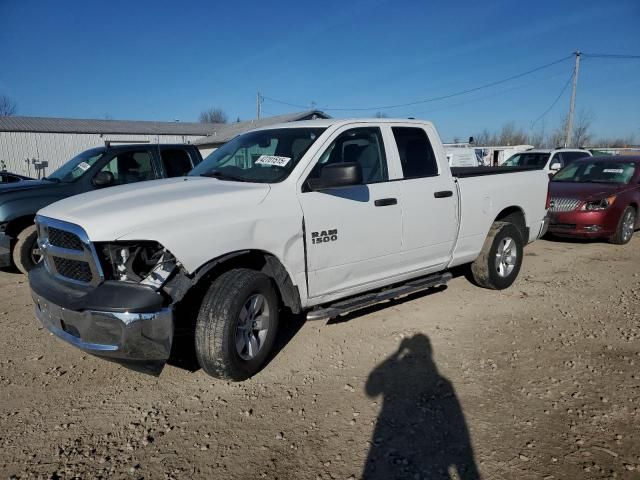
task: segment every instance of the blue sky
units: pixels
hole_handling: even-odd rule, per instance
[[[223,108],[231,118],[253,119],[258,88],[267,97],[320,108],[354,108],[405,103],[471,88],[523,72],[568,55],[578,48],[584,52],[640,55],[640,4],[637,0],[581,1],[540,0],[536,2],[499,1],[487,2],[395,0],[305,2],[300,0],[215,2],[205,1],[59,1],[0,0],[0,91],[16,100],[21,115],[98,118],[196,121],[200,111],[213,105]],[[525,129],[552,104],[569,78],[574,63],[570,60],[528,76],[488,89],[442,101],[383,111],[390,116],[433,119],[445,139],[464,138],[485,128],[493,130],[510,121]],[[591,112],[597,135],[640,135],[640,60],[582,59],[576,109]],[[554,129],[569,106],[569,88],[556,105],[534,128]],[[266,114],[284,113],[297,109],[265,99],[263,109]],[[372,116],[376,112],[326,110],[335,117]]]

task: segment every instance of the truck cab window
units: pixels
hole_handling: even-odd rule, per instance
[[[113,174],[114,178],[114,185],[119,185],[155,179],[156,177],[153,167],[151,155],[146,151],[131,152],[124,152],[116,156],[105,165],[101,171],[109,172]]]
[[[406,127],[392,127],[393,134],[398,148],[404,178],[414,178],[438,175],[438,168],[436,159],[430,142],[426,133],[422,128]]]
[[[175,177],[184,176],[194,167],[188,153],[182,149],[163,149],[161,152],[161,160],[167,177]]]
[[[321,156],[309,177],[310,178],[317,178],[325,165],[337,163],[352,162],[360,164],[364,184],[377,183],[389,180],[386,158],[380,129],[376,127],[355,128],[340,134]]]

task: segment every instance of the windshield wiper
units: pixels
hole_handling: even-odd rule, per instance
[[[44,177],[41,179],[55,183],[61,183],[61,180],[57,178],[52,178]]]
[[[217,170],[212,171],[200,174],[199,176],[216,178],[222,180],[226,180],[242,182],[248,182],[248,180],[244,178],[225,173],[221,171]]]

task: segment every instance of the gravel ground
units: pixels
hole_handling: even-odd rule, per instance
[[[3,341],[0,357],[0,476],[6,478],[164,478],[251,479],[450,478],[521,479],[640,478],[640,309],[640,234],[629,245],[620,247],[602,243],[540,241],[528,247],[519,280],[509,290],[498,292],[476,288],[459,275],[445,289],[378,306],[336,322],[304,323],[292,318],[282,337],[280,351],[261,374],[241,384],[216,381],[201,372],[170,366],[156,379],[86,355],[49,335],[35,321],[25,276],[0,271],[0,325]]]

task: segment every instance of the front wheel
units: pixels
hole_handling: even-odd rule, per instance
[[[14,264],[22,273],[26,274],[38,264],[42,259],[41,253],[37,241],[37,233],[35,225],[33,225],[26,228],[18,234],[13,251],[13,260]]]
[[[274,344],[279,320],[279,303],[271,281],[267,276],[257,271],[246,269],[233,269],[221,275],[214,281],[204,297],[197,319],[195,335],[196,354],[200,365],[206,373],[217,378],[239,381],[247,379],[257,373],[264,365]]]
[[[636,218],[636,210],[631,206],[627,206],[623,212],[617,226],[615,234],[609,239],[610,243],[621,245],[629,243],[633,236],[635,228]]]
[[[499,222],[494,222],[486,239],[480,254],[470,267],[474,281],[481,287],[498,290],[508,288],[515,281],[521,268],[523,253],[523,240],[519,229],[511,223]]]

